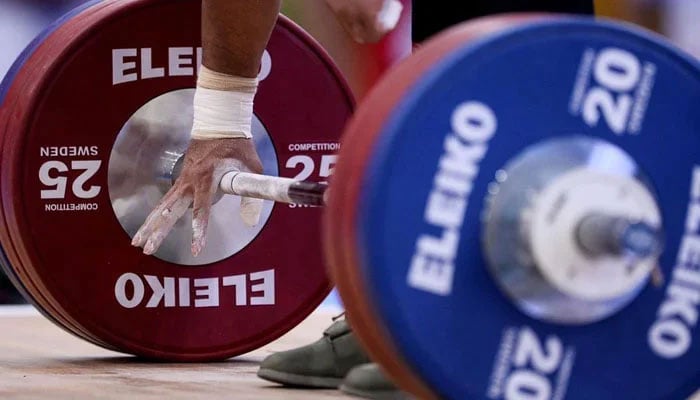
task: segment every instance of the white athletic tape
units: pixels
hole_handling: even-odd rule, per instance
[[[258,82],[257,78],[246,78],[227,75],[212,71],[203,66],[200,71],[197,88],[194,99],[194,120],[192,134],[192,138],[199,139],[242,138],[252,138],[252,123],[254,98],[257,91]]]
[[[395,28],[399,21],[403,10],[403,6],[401,2],[397,0],[386,0],[383,4],[382,8],[379,13],[377,18],[377,22],[380,27],[387,31],[393,30]]]

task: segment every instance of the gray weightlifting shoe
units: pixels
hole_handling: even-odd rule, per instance
[[[290,386],[317,388],[337,388],[350,370],[359,365],[370,362],[351,330],[346,320],[336,320],[324,333],[322,338],[315,343],[292,350],[276,353],[268,357],[263,361],[257,374],[262,379]]]
[[[378,400],[406,400],[411,399],[411,397],[397,389],[391,381],[386,376],[377,364],[366,364],[356,367],[350,371],[341,385],[340,390],[344,393],[364,398]]]

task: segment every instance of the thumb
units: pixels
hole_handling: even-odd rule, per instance
[[[265,200],[246,197],[241,197],[240,212],[241,217],[243,221],[247,226],[251,227],[255,226],[259,223],[264,202]]]

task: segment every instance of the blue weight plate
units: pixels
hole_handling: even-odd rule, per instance
[[[700,112],[700,68],[696,62],[644,30],[611,22],[569,18],[563,20],[528,24],[466,45],[446,56],[419,79],[393,109],[365,172],[356,233],[362,256],[362,274],[381,321],[403,358],[433,390],[448,399],[684,399],[700,386],[700,329],[696,326],[700,293],[700,265],[692,252],[698,225],[692,208],[700,199]],[[482,249],[482,219],[490,186],[499,171],[526,147],[557,137],[575,134],[605,140],[628,152],[650,180],[658,196],[667,237],[659,265],[667,281],[661,286],[646,285],[637,298],[615,315],[590,325],[568,326],[542,322],[524,315],[499,289],[489,273]],[[466,196],[452,198],[452,206],[466,205],[463,218],[450,220],[452,230],[425,222],[426,204],[435,184],[447,137],[455,136],[452,119],[467,108],[479,115],[494,114],[494,133],[459,143],[471,146],[474,177],[457,182],[472,188]],[[635,63],[640,75],[626,83],[607,78],[594,68],[597,59],[613,48],[632,56],[609,66],[608,73],[624,75],[625,62]],[[416,281],[409,277],[419,238],[434,238],[432,262]],[[670,296],[685,287],[686,302],[674,302]],[[622,96],[632,102],[627,111],[618,116]],[[651,339],[654,333],[666,332],[660,343]],[[449,245],[448,234],[459,240],[457,246]],[[483,157],[477,156],[479,142],[485,147]],[[688,251],[690,262],[679,262]]]

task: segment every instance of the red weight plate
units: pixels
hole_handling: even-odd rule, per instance
[[[24,297],[43,315],[57,325],[64,328],[78,337],[97,345],[108,346],[101,343],[83,331],[76,327],[70,322],[55,308],[51,304],[33,284],[31,278],[26,273],[19,262],[14,251],[13,245],[7,234],[4,216],[0,211],[0,241],[5,258],[3,268],[7,276]],[[0,128],[0,143],[2,143],[2,136],[4,132],[4,124]],[[1,111],[0,113],[0,121],[4,121]]]
[[[362,343],[393,379],[405,390],[420,398],[433,399],[438,398],[416,375],[397,352],[374,309],[360,267],[362,249],[358,247],[356,239],[358,234],[356,228],[357,210],[363,188],[363,176],[369,175],[368,164],[375,144],[380,139],[379,134],[390,116],[390,112],[417,80],[429,71],[432,66],[458,47],[502,30],[547,17],[533,14],[515,14],[484,18],[447,30],[424,44],[411,56],[402,62],[385,76],[361,103],[345,131],[341,145],[342,149],[333,178],[324,226],[325,251],[331,276],[336,284],[354,329]]]
[[[64,313],[96,338],[122,351],[153,358],[187,361],[222,359],[250,351],[281,336],[308,315],[325,297],[330,290],[320,248],[320,209],[272,205],[262,228],[238,248],[202,264],[195,260],[171,261],[183,255],[164,252],[157,257],[146,257],[130,245],[131,223],[122,213],[124,181],[143,179],[124,167],[124,149],[141,139],[144,145],[134,147],[134,165],[146,159],[168,159],[152,147],[155,139],[170,143],[170,137],[150,137],[154,125],[163,129],[182,115],[153,113],[153,106],[165,103],[170,108],[189,96],[186,90],[194,87],[200,37],[199,15],[201,2],[194,0],[109,1],[108,12],[100,13],[70,35],[53,34],[44,45],[52,61],[42,66],[42,76],[28,75],[29,61],[16,79],[26,83],[23,97],[13,91],[18,100],[8,128],[7,152],[3,158],[2,191],[7,224],[20,261],[37,285]],[[269,45],[255,111],[267,141],[265,168],[285,176],[322,180],[332,168],[340,134],[354,103],[341,76],[317,44],[286,18],[280,18]],[[237,216],[227,212],[213,216],[220,224],[236,226]],[[145,129],[137,129],[144,114],[162,121]],[[210,246],[215,249],[216,235],[210,231]],[[154,181],[152,187],[139,186],[145,192],[161,183]]]
[[[6,259],[6,271],[25,297],[36,307],[38,311],[50,320],[75,335],[94,344],[109,348],[110,346],[89,335],[85,330],[76,325],[74,321],[64,315],[40,289],[36,287],[31,276],[27,274],[18,258],[6,227],[4,215],[0,211],[0,239]],[[0,161],[2,158],[2,151],[5,147],[5,131],[17,99],[17,94],[8,101],[3,101],[0,110]],[[17,65],[24,64],[28,58],[34,57],[31,67],[25,68],[24,73],[30,76],[34,75],[46,61],[45,56],[50,52],[34,50],[23,55],[17,61]],[[63,18],[50,27],[36,39],[38,49],[43,43],[44,39],[58,30],[65,29],[64,23],[68,20]],[[79,9],[69,15],[73,20],[82,22],[86,20],[88,16],[102,9],[105,3],[100,6],[94,6],[86,11]],[[11,88],[17,93],[24,93],[25,87],[14,80],[13,70],[7,74],[13,79],[3,81],[3,86],[6,90]],[[40,60],[43,54],[44,60]]]

